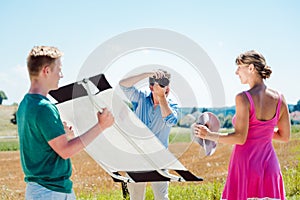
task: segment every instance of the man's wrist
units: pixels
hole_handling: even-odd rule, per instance
[[[166,103],[167,103],[167,100],[165,95],[161,95],[163,96],[157,96],[157,98],[159,102],[159,104]]]

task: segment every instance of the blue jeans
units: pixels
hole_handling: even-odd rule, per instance
[[[50,190],[34,182],[28,182],[26,185],[25,199],[28,200],[69,200],[74,200],[76,199],[74,191],[72,189],[72,193],[63,193]]]

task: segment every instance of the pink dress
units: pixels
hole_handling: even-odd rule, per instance
[[[247,92],[245,92],[250,103],[249,129],[246,142],[242,145],[235,145],[231,157],[228,170],[228,175],[221,199],[232,200],[244,200],[252,198],[263,199],[268,197],[270,199],[278,199],[282,200],[285,199],[284,186],[279,163],[276,154],[272,145],[272,139],[275,127],[279,118],[280,109],[282,100],[280,96],[276,110],[276,115],[273,119],[266,121],[261,121],[256,119],[255,108],[251,95]],[[232,122],[235,123],[235,117]]]

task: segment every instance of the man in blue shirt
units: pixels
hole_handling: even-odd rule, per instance
[[[124,93],[127,97],[132,103],[134,107],[134,111],[143,123],[150,129],[166,148],[168,148],[168,140],[171,127],[177,123],[177,104],[173,103],[170,99],[167,99],[170,91],[170,87],[169,84],[171,75],[166,71],[162,70],[158,70],[154,72],[150,72],[142,73],[137,75],[131,76],[120,81],[119,84]],[[128,186],[129,191],[131,200],[139,200],[144,199],[146,183],[129,183]],[[168,182],[152,182],[152,188],[154,193],[155,199],[164,200],[168,200]],[[139,91],[134,85],[145,78],[149,78],[149,87],[151,92],[148,96],[143,92]]]

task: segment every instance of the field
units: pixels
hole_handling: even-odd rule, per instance
[[[182,132],[189,132],[186,130],[177,128],[173,130],[173,137],[175,135],[173,142],[170,146],[170,151],[174,153],[187,169],[199,176],[204,178],[203,182],[182,183],[174,182],[170,182],[170,199],[218,199],[219,195],[222,190],[223,184],[227,174],[227,167],[232,147],[229,145],[219,145],[214,155],[210,157],[204,157],[199,145],[189,142],[176,142],[176,138],[182,138]],[[73,172],[72,179],[74,183],[74,189],[78,199],[122,199],[121,192],[121,187],[120,183],[114,183],[110,177],[83,151],[72,158],[73,168]],[[294,138],[287,144],[279,143],[275,142],[274,144],[282,169],[285,181],[286,192],[290,199],[299,199],[300,195],[300,138],[299,133],[294,133]],[[0,199],[24,199],[25,185],[19,159],[19,151],[1,151],[0,156]],[[13,109],[7,110],[7,108],[2,106],[0,109],[0,120],[10,118],[8,113],[13,112]],[[0,135],[10,134],[15,135],[15,127],[8,125],[2,130]],[[151,190],[147,190],[147,199],[152,199]],[[201,197],[201,193],[205,194],[207,198]],[[3,117],[5,112],[8,117]]]

